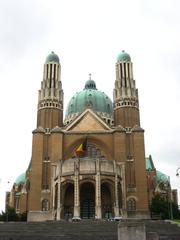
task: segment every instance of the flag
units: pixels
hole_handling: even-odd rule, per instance
[[[75,153],[77,157],[84,157],[86,153],[87,147],[87,139],[85,139],[83,143],[82,143],[76,148]]]

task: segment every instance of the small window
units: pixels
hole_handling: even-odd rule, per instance
[[[129,211],[135,211],[136,209],[136,200],[134,198],[130,198],[127,203],[128,212]]]
[[[47,199],[43,199],[42,204],[42,211],[48,211],[49,209],[49,201]]]

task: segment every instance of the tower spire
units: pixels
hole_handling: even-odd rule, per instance
[[[63,123],[63,93],[61,79],[61,67],[58,55],[57,55],[52,51],[47,57],[44,65],[44,69],[43,80],[41,83],[41,88],[39,91],[38,108],[37,127],[42,126],[40,127],[47,128],[52,128],[56,126],[60,126],[61,127]]]
[[[138,91],[135,85],[135,81],[133,78],[133,64],[131,61],[131,56],[123,50],[122,51],[118,56],[117,58],[116,69],[116,78],[114,92],[113,96],[114,100],[114,121],[115,125],[121,125],[124,127],[132,127],[136,125],[140,125],[139,114],[139,110]]]

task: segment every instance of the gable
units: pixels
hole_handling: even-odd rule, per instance
[[[95,114],[90,110],[88,109],[83,113],[74,121],[68,126],[66,130],[75,131],[85,131],[83,132],[91,131],[95,131],[110,130],[109,126]]]

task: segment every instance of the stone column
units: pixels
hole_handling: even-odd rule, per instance
[[[57,220],[60,220],[61,218],[62,203],[61,202],[61,177],[62,163],[60,159],[59,164],[58,168],[59,166],[58,180],[58,191],[57,196],[58,194],[57,201]]]
[[[117,168],[115,160],[114,163],[114,168],[115,178],[114,185],[115,195],[114,210],[115,217],[119,217],[119,201],[118,186],[118,181]]]
[[[52,209],[54,213],[55,207],[55,184],[56,186],[55,178],[55,174],[57,166],[52,164],[52,176],[51,174],[52,178],[51,180],[52,192]]]
[[[74,178],[74,217],[78,217],[79,219],[80,215],[80,207],[79,192],[79,159],[76,159],[74,167],[74,175],[75,173]]]
[[[100,168],[99,163],[99,159],[100,158],[96,159],[96,210],[95,208],[96,212],[96,217],[97,219],[101,219],[102,218],[101,203],[101,181]]]
[[[100,172],[99,159],[97,159],[96,162],[96,178],[95,176],[96,182],[96,198],[95,196],[96,203],[95,214],[97,219],[101,219],[102,218],[101,203],[101,183]]]
[[[123,180],[121,180],[122,196],[122,212],[124,217],[127,217],[127,213],[126,200],[126,192],[125,177],[125,164],[121,165],[121,179]]]

